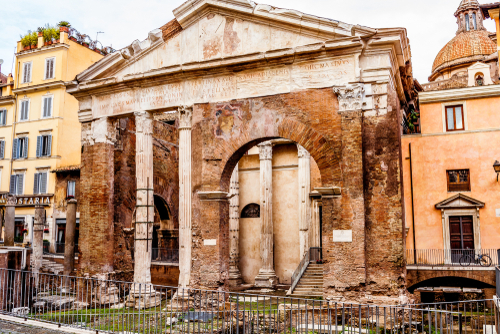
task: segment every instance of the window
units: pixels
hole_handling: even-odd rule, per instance
[[[457,106],[447,106],[446,109],[446,130],[449,131],[455,131],[464,130],[464,118],[463,107],[464,106],[461,105]]]
[[[465,16],[465,21],[466,31],[469,31],[470,29],[469,15],[467,13]]]
[[[469,170],[448,170],[447,173],[448,188],[448,192],[452,192],[469,191],[471,190],[470,179],[470,174]]]
[[[0,126],[5,126],[6,124],[6,120],[7,110],[0,110]]]
[[[27,83],[31,82],[32,63],[30,62],[28,62],[23,64],[23,79],[22,83]]]
[[[0,159],[4,159],[5,157],[5,140],[0,140]]]
[[[38,173],[35,173],[34,178],[34,187],[33,194],[45,194],[47,193],[47,189],[48,173],[46,172],[42,172]]]
[[[15,217],[15,228],[14,241],[20,243],[22,243],[24,240],[24,236],[23,232],[25,225],[25,218],[21,217]]]
[[[259,218],[260,216],[260,207],[258,204],[252,203],[244,207],[241,214],[241,218]]]
[[[27,158],[28,156],[28,137],[23,137],[19,138],[15,138],[13,142],[13,151],[12,155],[13,159],[18,159]]]
[[[54,69],[55,61],[55,57],[51,58],[49,58],[45,59],[45,79],[53,79],[55,70]]]
[[[52,116],[52,112],[53,98],[52,96],[47,96],[42,98],[42,118],[47,118]]]
[[[75,190],[76,182],[74,181],[68,181],[67,188],[67,198],[75,198]]]
[[[29,114],[30,100],[24,100],[22,101],[21,102],[20,121],[24,121],[28,120]]]
[[[17,174],[11,175],[10,184],[10,194],[17,195],[23,195],[24,193],[24,173],[21,173]]]
[[[52,136],[50,135],[42,135],[37,137],[37,142],[36,157],[47,157],[51,156],[51,152]]]
[[[474,13],[472,14],[473,20],[473,26],[474,30],[477,30],[477,24],[476,17],[476,13]]]

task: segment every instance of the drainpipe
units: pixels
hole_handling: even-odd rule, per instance
[[[411,143],[409,143],[409,151],[410,171],[411,192],[412,216],[412,228],[413,244],[414,264],[417,264],[416,259],[416,246],[415,225],[414,204],[413,184],[412,165],[412,156]]]
[[[15,137],[15,130],[17,117],[18,103],[18,95],[19,94],[15,93],[15,103],[13,119],[12,124],[12,131],[11,142],[13,146],[13,141]],[[19,88],[19,78],[20,66],[20,62],[18,62],[17,73],[17,77],[14,83],[15,90],[15,88]],[[10,170],[10,176],[14,175],[13,174],[13,162],[12,149],[11,149]],[[11,177],[9,177],[9,193],[10,191],[10,181]]]

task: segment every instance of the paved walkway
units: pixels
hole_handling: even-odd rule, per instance
[[[3,320],[0,320],[0,334],[22,334],[26,333],[31,334],[60,334],[62,331],[56,331],[30,325],[25,325],[12,322]]]

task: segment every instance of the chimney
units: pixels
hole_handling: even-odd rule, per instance
[[[38,32],[38,37],[37,48],[40,48],[44,46],[44,43],[43,32]]]
[[[10,85],[6,86],[6,94],[7,96],[12,95],[12,91],[14,79],[13,78],[12,73],[9,73],[7,80],[7,84],[9,84]]]

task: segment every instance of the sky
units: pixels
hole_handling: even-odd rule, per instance
[[[48,0],[23,0],[9,1],[5,0],[0,9],[1,16],[0,33],[0,59],[4,60],[1,71],[5,74],[11,73],[15,49],[21,34],[47,24],[55,25],[62,20],[68,21],[81,33],[88,34],[93,40],[98,32],[105,32],[98,37],[103,45],[119,49],[128,45],[137,39],[142,40],[146,38],[148,32],[163,25],[174,18],[172,11],[186,0]],[[295,9],[310,14],[329,18],[352,24],[357,24],[374,28],[405,27],[407,31],[412,52],[413,75],[422,83],[427,83],[435,56],[444,45],[455,36],[457,28],[456,19],[453,15],[461,0],[293,0],[262,0],[256,2],[283,8]],[[485,26],[490,31],[495,31],[494,21],[486,19]]]

